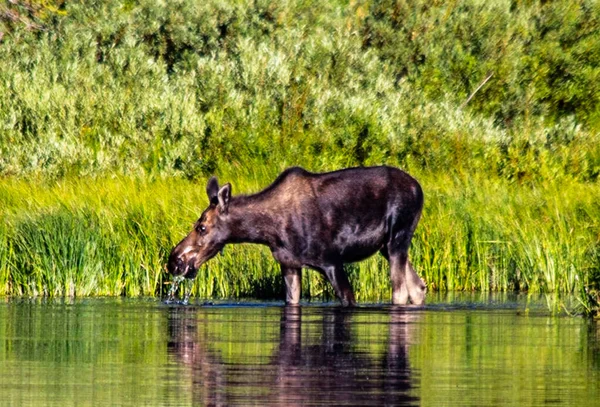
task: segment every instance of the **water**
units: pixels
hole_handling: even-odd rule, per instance
[[[600,329],[596,323],[575,317],[552,317],[541,304],[528,304],[516,298],[452,299],[444,298],[423,308],[371,305],[347,310],[332,304],[308,304],[300,308],[271,303],[166,305],[155,300],[95,299],[56,301],[3,300],[0,304],[0,405],[14,406],[155,405],[434,405],[600,405]]]

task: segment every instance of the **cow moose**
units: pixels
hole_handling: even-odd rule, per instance
[[[231,184],[219,185],[215,176],[209,179],[206,189],[210,204],[194,225],[193,229],[171,252],[168,261],[168,269],[171,274],[191,279],[195,277],[200,266],[220,252],[227,243],[256,243],[268,246],[281,269],[285,284],[287,304],[298,304],[300,300],[302,267],[320,271],[332,285],[336,295],[344,306],[355,305],[355,297],[343,265],[365,259],[379,251],[389,262],[393,304],[423,304],[427,288],[408,260],[408,250],[423,208],[423,192],[418,182],[404,171],[388,166],[344,169],[326,173],[312,173],[297,167],[287,169],[267,188],[255,194],[233,196]]]

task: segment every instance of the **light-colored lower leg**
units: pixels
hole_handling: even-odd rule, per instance
[[[282,268],[282,271],[285,285],[286,293],[286,304],[295,305],[300,302],[301,294],[301,269]]]
[[[425,302],[426,286],[422,279],[418,276],[411,263],[407,261],[406,270],[406,276],[405,278],[408,294],[412,303],[416,305],[420,305]]]
[[[392,294],[392,304],[397,305],[404,305],[408,303],[409,294],[405,284],[403,284],[397,289],[393,289]]]
[[[402,262],[401,255],[394,255],[390,257],[390,273],[392,289],[392,303],[395,305],[403,305],[408,303],[409,295],[406,283],[406,267],[407,261]]]

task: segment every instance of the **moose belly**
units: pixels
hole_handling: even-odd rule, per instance
[[[333,242],[335,249],[339,254],[344,263],[354,262],[362,260],[372,255],[381,249],[384,243],[384,224],[371,228],[363,228],[357,227],[353,228],[347,227],[342,229],[336,236]]]

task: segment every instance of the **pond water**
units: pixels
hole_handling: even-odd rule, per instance
[[[87,405],[285,405],[462,405],[600,405],[600,329],[596,323],[579,317],[551,317],[544,307],[516,297],[498,299],[487,297],[481,299],[441,298],[421,308],[368,305],[346,310],[334,304],[306,304],[301,307],[285,307],[280,303],[231,303],[167,305],[156,300],[88,299],[65,301],[0,300],[0,400],[2,405],[82,406]]]

